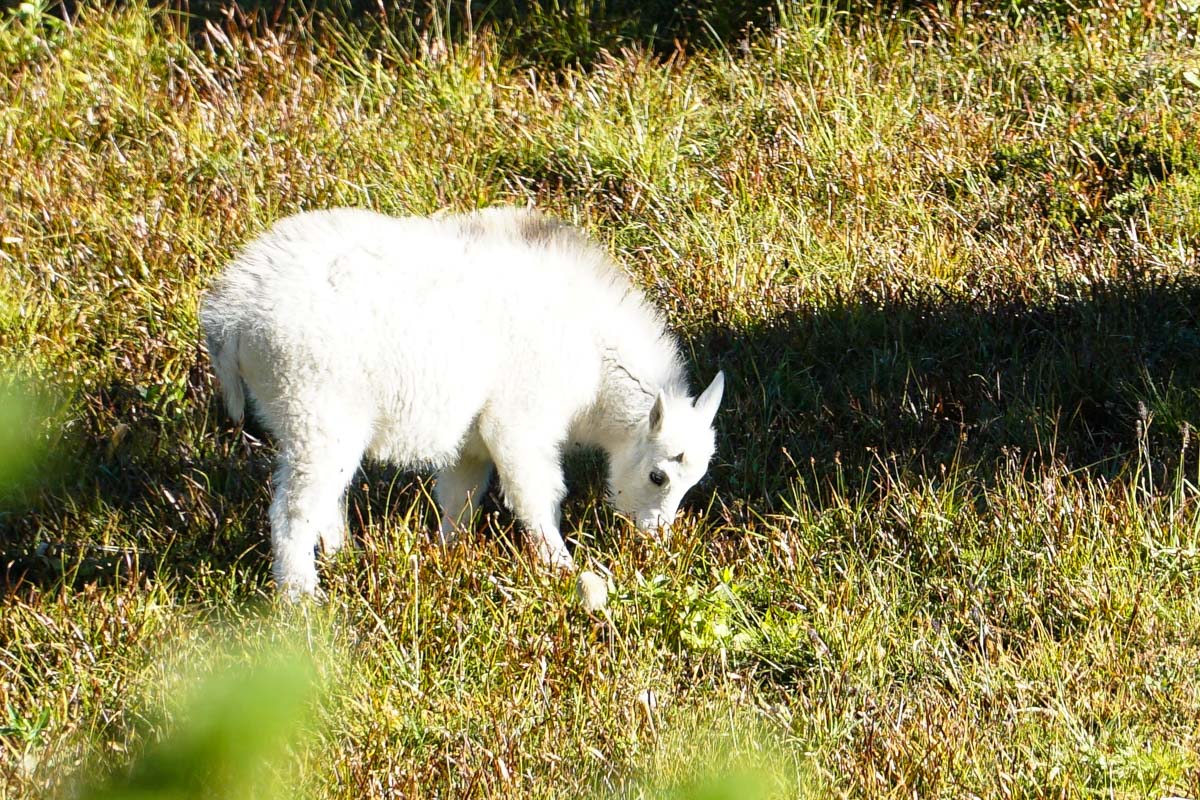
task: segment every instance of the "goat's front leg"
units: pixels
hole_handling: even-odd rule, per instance
[[[511,490],[506,490],[506,497],[514,513],[525,526],[529,543],[540,562],[545,565],[572,573],[575,568],[574,561],[564,542],[560,529],[560,504],[565,491],[560,488],[562,482],[561,469],[556,463],[553,473],[548,470],[539,472],[538,483],[533,486],[520,482]],[[550,479],[552,473],[559,486],[549,486],[542,482]]]
[[[536,446],[524,441],[515,441],[503,431],[484,431],[486,442],[494,460],[504,492],[506,502],[526,529],[532,549],[542,564],[573,573],[575,567],[574,561],[564,542],[559,528],[561,515],[560,506],[565,493],[559,448],[554,444]]]
[[[559,528],[557,519],[549,519],[536,523],[528,529],[532,545],[540,561],[544,564],[566,572],[572,572],[576,569],[573,557],[567,549]]]

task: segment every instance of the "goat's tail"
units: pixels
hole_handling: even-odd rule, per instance
[[[238,357],[239,334],[236,327],[216,325],[209,328],[206,334],[206,339],[212,365],[221,388],[228,413],[238,423],[243,421],[245,406],[245,391],[239,368]]]

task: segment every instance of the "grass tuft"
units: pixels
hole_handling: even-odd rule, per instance
[[[248,3],[228,15],[85,4],[68,15],[33,1],[0,11],[0,585],[0,795],[20,798],[80,792],[389,797],[1195,796],[1200,793],[1200,539],[1200,328],[1200,86],[1194,2],[1028,4],[594,4],[386,9],[317,3],[292,16]],[[574,462],[565,520],[581,563],[612,578],[609,609],[589,615],[569,585],[529,565],[510,517],[494,496],[474,538],[452,554],[431,545],[430,481],[368,464],[348,494],[354,550],[321,565],[326,603],[285,609],[272,600],[265,533],[273,444],[252,425],[234,429],[217,402],[196,324],[198,294],[237,247],[280,215],[344,203],[409,215],[497,204],[536,204],[581,226],[612,250],[680,334],[698,385],[720,367],[729,379],[715,460],[669,543],[643,541],[600,505],[599,462]]]

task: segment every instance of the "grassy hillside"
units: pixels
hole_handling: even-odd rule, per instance
[[[1148,797],[1200,795],[1200,203],[1200,8],[1171,2],[857,8],[851,13],[805,3],[752,7],[756,25],[745,37],[705,24],[676,50],[642,21],[554,12],[443,27],[380,16],[205,20],[145,10],[81,8],[67,22],[26,3],[0,16],[0,383],[0,701],[0,797],[37,797],[107,780],[108,794],[230,782],[229,796],[572,797]],[[601,506],[594,462],[576,464],[566,522],[582,562],[612,575],[610,609],[589,616],[565,582],[532,568],[499,504],[466,548],[443,554],[428,539],[434,515],[427,478],[370,466],[356,477],[349,501],[356,549],[323,566],[327,602],[293,609],[272,603],[265,532],[272,445],[256,428],[234,429],[217,402],[195,321],[198,294],[238,245],[285,213],[342,204],[418,214],[529,202],[582,225],[620,260],[680,333],[698,386],[720,367],[729,377],[715,461],[671,543],[644,542]],[[301,680],[269,657],[299,650]]]

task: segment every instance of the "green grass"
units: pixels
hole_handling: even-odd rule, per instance
[[[581,4],[585,17],[497,8],[467,36],[453,8],[440,34],[428,19],[332,15],[219,23],[142,10],[85,8],[66,23],[27,3],[0,16],[0,388],[0,589],[0,797],[226,795],[512,797],[1200,797],[1200,90],[1200,14],[1193,3],[912,7],[688,4],[669,12]],[[272,445],[254,428],[234,430],[218,404],[196,326],[198,293],[240,244],[283,214],[344,203],[409,214],[529,202],[580,224],[616,255],[679,331],[698,381],[722,367],[729,378],[716,458],[671,543],[645,542],[599,506],[594,463],[578,463],[565,519],[583,563],[611,573],[610,609],[590,616],[574,602],[571,586],[532,567],[499,507],[463,549],[445,554],[432,545],[428,480],[368,466],[349,495],[356,549],[322,566],[327,603],[291,609],[272,602],[265,536]]]

